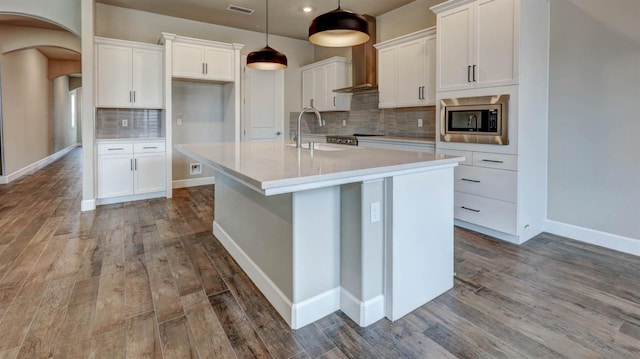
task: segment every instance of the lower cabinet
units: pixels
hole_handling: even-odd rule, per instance
[[[152,142],[121,142],[99,143],[97,147],[97,162],[98,166],[97,173],[97,198],[101,199],[146,194],[165,191],[166,187],[166,158],[164,141],[156,141]]]

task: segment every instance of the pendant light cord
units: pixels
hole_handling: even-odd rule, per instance
[[[268,0],[266,0],[266,30],[265,34],[266,38],[266,47],[268,47],[268,40],[269,22],[269,9]]]

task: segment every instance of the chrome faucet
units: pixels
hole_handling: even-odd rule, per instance
[[[301,118],[304,113],[310,111],[314,113],[318,120],[319,126],[323,127],[321,116],[317,109],[313,107],[313,100],[311,100],[310,105],[309,107],[305,107],[300,113],[297,120],[297,130],[295,140],[296,138],[296,148],[301,148],[302,146],[301,122]]]

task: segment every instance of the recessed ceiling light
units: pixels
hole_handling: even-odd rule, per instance
[[[304,6],[300,8],[301,11],[306,13],[310,13],[310,12],[314,11],[314,8],[311,6]]]

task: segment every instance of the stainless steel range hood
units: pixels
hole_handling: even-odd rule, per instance
[[[376,43],[376,21],[374,17],[367,15],[363,15],[368,23],[368,28],[370,39],[364,44],[352,47],[352,86],[333,90],[333,92],[340,93],[352,93],[377,89],[377,60],[376,50],[373,45]]]

